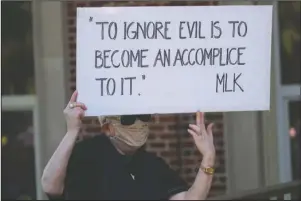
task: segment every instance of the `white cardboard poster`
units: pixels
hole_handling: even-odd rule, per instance
[[[199,111],[208,112],[269,110],[270,104],[270,76],[271,54],[272,6],[181,6],[177,7],[121,7],[77,8],[77,52],[76,87],[79,93],[78,101],[86,104],[87,108],[86,116],[136,114],[173,113],[187,113]]]

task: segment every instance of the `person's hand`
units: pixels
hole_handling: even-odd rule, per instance
[[[64,110],[64,113],[67,125],[67,131],[69,132],[73,132],[78,133],[81,127],[81,120],[84,115],[85,110],[87,109],[86,107],[83,103],[77,102],[76,103],[77,99],[78,93],[76,90],[72,95],[69,102]]]
[[[208,166],[212,166],[214,165],[215,157],[215,149],[213,141],[213,136],[212,131],[213,123],[210,123],[207,128],[207,130],[206,131],[204,120],[204,113],[198,112],[197,111],[196,118],[196,125],[193,124],[189,124],[189,128],[188,131],[192,136],[198,149],[201,153],[203,156],[203,162],[201,163],[205,163]]]

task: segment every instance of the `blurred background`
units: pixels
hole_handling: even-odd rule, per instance
[[[41,199],[45,198],[41,190],[40,178],[45,165],[66,132],[65,123],[62,111],[75,88],[76,44],[76,7],[91,6],[161,6],[194,5],[212,6],[225,5],[274,5],[273,22],[271,81],[271,110],[262,112],[241,112],[213,113],[207,114],[207,121],[215,121],[215,143],[217,152],[216,165],[216,172],[210,194],[211,199],[248,199],[252,198],[281,199],[300,198],[301,180],[301,132],[300,57],[301,38],[300,27],[300,10],[301,6],[299,1],[144,1],[133,1],[109,2],[101,1],[1,1],[1,89],[2,93],[1,132],[2,149],[1,176],[2,199]],[[187,125],[195,120],[194,114],[178,114],[176,115],[159,115],[158,123],[151,125],[151,133],[147,145],[147,149],[158,154],[189,183],[193,182],[195,175],[194,169],[199,165],[201,158],[191,138],[186,132]],[[96,135],[99,131],[99,125],[96,118],[85,118],[83,130],[89,135]]]

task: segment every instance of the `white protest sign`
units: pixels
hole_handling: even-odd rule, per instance
[[[231,111],[270,110],[270,76],[272,13],[272,6],[181,6],[177,7],[117,7],[77,8],[77,56],[76,87],[79,94],[78,101],[85,103],[88,109],[85,116],[135,114],[172,113],[190,113],[199,110],[204,112]]]

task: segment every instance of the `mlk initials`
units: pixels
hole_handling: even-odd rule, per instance
[[[244,92],[244,91],[240,84],[239,83],[239,78],[241,77],[242,73],[238,74],[234,73],[232,76],[227,73],[223,73],[222,75],[218,74],[217,73],[216,82],[216,93],[223,92],[223,93],[228,92],[235,92],[238,90]]]

